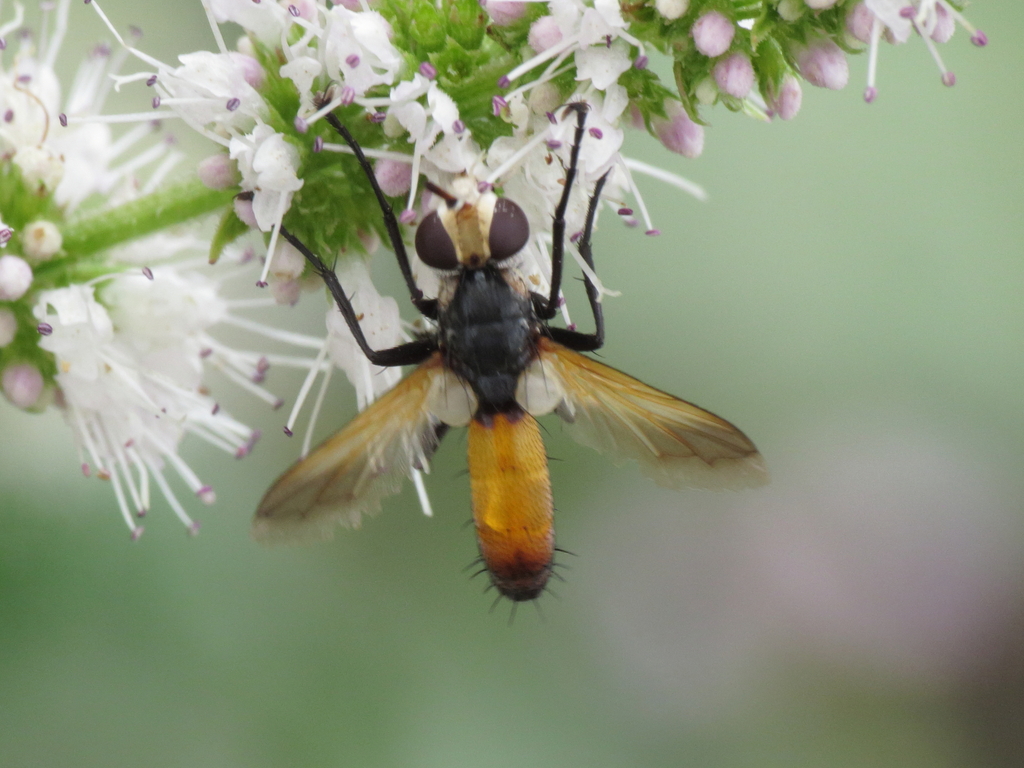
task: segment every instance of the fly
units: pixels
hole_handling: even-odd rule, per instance
[[[768,480],[764,463],[754,444],[731,423],[582,354],[602,347],[605,325],[597,286],[585,275],[585,287],[596,325],[593,334],[549,325],[557,311],[563,268],[566,212],[577,171],[587,105],[573,102],[562,116],[576,115],[576,127],[563,192],[554,213],[551,287],[546,296],[530,291],[514,264],[530,235],[526,215],[515,202],[469,186],[455,194],[427,184],[444,201],[417,228],[415,241],[418,257],[442,276],[438,298],[428,298],[417,288],[397,220],[357,142],[333,112],[325,117],[354,152],[376,195],[398,263],[416,309],[436,324],[436,332],[392,348],[377,351],[369,346],[352,305],[333,270],[283,226],[279,233],[302,253],[327,286],[362,352],[377,366],[417,366],[409,375],[276,481],[261,500],[252,526],[255,538],[265,540],[327,536],[336,523],[356,525],[362,513],[378,511],[383,497],[397,492],[414,467],[425,467],[449,427],[468,427],[468,461],[475,528],[481,557],[498,592],[513,601],[533,600],[542,593],[552,573],[555,544],[552,494],[545,449],[535,417],[556,411],[574,438],[603,452],[639,461],[642,472],[667,487],[734,488],[756,486]],[[591,234],[606,174],[594,185],[578,250],[592,270]]]

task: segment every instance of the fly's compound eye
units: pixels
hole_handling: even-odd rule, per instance
[[[434,268],[444,270],[453,270],[459,268],[459,263],[455,247],[436,210],[426,216],[417,229],[415,239],[415,245],[418,256],[427,265]]]
[[[508,258],[519,252],[529,239],[529,226],[526,215],[517,204],[505,198],[497,198],[494,207],[489,232],[489,247],[492,260],[500,261]]]

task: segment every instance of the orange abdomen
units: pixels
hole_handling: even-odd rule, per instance
[[[468,437],[468,459],[475,523],[480,551],[494,584],[502,594],[515,601],[535,599],[542,591],[551,573],[554,547],[553,507],[546,453],[537,423],[532,416],[520,411],[477,416],[470,422]]]

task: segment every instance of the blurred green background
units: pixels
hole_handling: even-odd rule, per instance
[[[263,549],[247,537],[251,511],[270,481],[293,460],[298,446],[280,433],[283,413],[233,406],[266,434],[255,454],[240,463],[189,442],[184,455],[215,479],[220,501],[201,513],[202,534],[190,539],[165,507],[152,511],[142,540],[131,545],[108,486],[82,478],[68,432],[58,416],[29,416],[1,406],[0,528],[0,767],[17,766],[517,766],[1016,766],[1024,763],[1024,187],[1022,13],[1017,4],[986,1],[970,10],[992,44],[976,50],[962,29],[942,51],[959,84],[944,89],[921,40],[882,49],[878,102],[861,102],[866,59],[853,59],[850,86],[840,94],[808,88],[797,120],[764,125],[717,108],[701,159],[685,162],[645,136],[632,136],[629,152],[704,183],[712,198],[702,205],[650,179],[641,182],[661,237],[653,240],[606,217],[595,247],[601,276],[624,295],[607,301],[607,362],[734,420],[757,442],[774,472],[771,487],[737,494],[664,491],[567,439],[549,423],[559,545],[578,554],[554,597],[520,608],[515,620],[461,570],[475,557],[462,436],[448,437],[428,483],[438,515],[424,518],[409,488],[366,525],[319,547]],[[111,19],[144,27],[142,48],[162,58],[213,44],[200,4],[106,0]],[[105,36],[91,12],[78,4],[69,60]],[[338,385],[324,430],[342,425],[354,410],[350,393]],[[323,328],[318,295],[303,299],[310,332]],[[294,394],[298,379],[272,370],[269,387]],[[397,270],[381,254],[374,269],[398,290]],[[210,150],[180,131],[196,158]]]

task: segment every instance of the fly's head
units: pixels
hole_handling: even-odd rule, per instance
[[[416,250],[421,260],[429,266],[442,270],[479,269],[492,261],[499,265],[520,251],[529,240],[529,225],[525,214],[517,204],[510,200],[498,196],[488,188],[481,192],[472,177],[463,176],[456,179],[451,194],[431,184],[427,187],[445,201],[436,211],[429,214],[418,227],[415,240]]]

